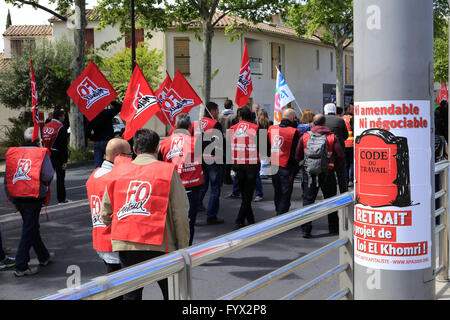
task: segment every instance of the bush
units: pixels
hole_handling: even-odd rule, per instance
[[[12,123],[12,127],[5,127],[4,135],[2,140],[0,141],[0,145],[4,147],[15,147],[20,146],[24,144],[24,133],[27,128],[33,126],[32,113],[29,111],[25,111],[20,114],[19,117],[15,118],[14,117],[7,119]]]
[[[84,151],[71,148],[73,147],[68,146],[68,152],[69,158],[68,162],[84,162],[94,160],[94,155],[93,151],[88,150]]]

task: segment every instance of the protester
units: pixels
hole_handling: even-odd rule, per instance
[[[345,147],[345,141],[348,137],[348,133],[346,125],[344,119],[336,115],[336,105],[332,103],[324,105],[324,109],[326,125],[330,130],[338,139],[341,145],[343,151]],[[340,193],[344,193],[348,191],[348,183],[346,182],[344,169],[345,165],[341,167],[335,169]]]
[[[270,171],[270,158],[262,156],[260,160],[261,162],[261,168],[256,180],[255,191],[255,195],[254,202],[258,202],[263,200],[264,195],[262,182],[261,180],[262,176],[267,176]],[[274,123],[269,119],[267,111],[264,109],[259,109],[257,117],[256,125],[257,123],[260,129],[268,130],[270,126]]]
[[[260,163],[258,133],[258,126],[251,122],[251,110],[246,106],[242,106],[239,115],[239,122],[231,127],[226,133],[231,143],[230,157],[233,165],[233,169],[236,173],[241,194],[241,205],[235,221],[235,230],[245,226],[245,219],[249,224],[253,224],[255,220],[251,204],[257,178],[260,168]],[[270,153],[269,147],[269,143],[267,140],[267,152]]]
[[[0,232],[0,270],[4,268],[10,268],[14,266],[15,266],[15,259],[6,255],[6,253],[3,248],[2,243],[2,238],[1,229]]]
[[[435,163],[444,160],[448,160],[448,145],[445,139],[444,132],[445,128],[443,122],[439,120],[440,115],[439,110],[436,109],[434,113],[435,119],[435,138],[434,136],[435,143],[434,148],[435,146]],[[440,174],[435,174],[435,189],[436,191],[441,189]],[[435,201],[435,208],[441,207],[441,198],[437,198]],[[440,224],[440,215],[435,220],[436,225]]]
[[[112,101],[111,104],[114,107],[111,109],[105,109],[100,112],[95,118],[90,121],[87,127],[87,135],[94,143],[94,155],[95,165],[97,168],[102,166],[103,161],[106,151],[106,145],[110,139],[114,138],[114,134],[113,119],[121,110],[122,105],[116,101]]]
[[[326,125],[326,118],[321,114],[314,115],[312,130],[303,135],[298,144],[296,151],[295,160],[300,161],[305,160],[304,170],[308,173],[308,184],[306,186],[303,202],[304,207],[315,202],[319,188],[322,192],[325,199],[335,196],[337,193],[336,179],[334,169],[342,166],[344,159],[343,151],[338,139],[330,130]],[[320,136],[325,136],[325,142],[327,146],[327,156],[328,167],[318,174],[309,173],[312,171],[312,164],[315,164],[314,160],[320,161],[324,159],[315,159],[309,158],[309,150],[315,149],[314,146],[308,144],[313,136],[315,142],[320,141]],[[337,211],[328,215],[328,226],[330,234],[335,234],[339,232]],[[311,238],[312,222],[302,225],[303,235],[304,238]]]
[[[210,183],[211,188],[208,205],[206,209],[207,221],[207,225],[219,224],[224,223],[223,219],[218,217],[221,190],[223,177],[223,166],[225,155],[223,145],[223,132],[221,124],[217,120],[219,113],[219,109],[217,104],[210,101],[205,105],[205,116],[199,121],[194,122],[194,137],[201,136],[201,141],[203,141],[203,165],[202,165],[204,177],[203,186],[200,192],[200,206],[203,207],[203,201]],[[215,150],[210,151],[208,146],[214,142]]]
[[[65,111],[61,109],[58,109],[53,112],[53,116],[51,121],[42,128],[42,141],[44,147],[50,150],[51,154],[50,158],[54,169],[56,173],[57,199],[59,203],[66,203],[72,201],[66,198],[65,177],[65,172],[68,160],[68,136],[67,129],[63,124],[66,117]]]
[[[435,122],[439,122],[442,127],[443,135],[444,136],[446,141],[448,142],[448,103],[446,100],[442,100],[439,105],[435,110]]]
[[[39,261],[39,266],[45,266],[50,262],[54,255],[48,251],[40,236],[40,230],[39,219],[41,208],[47,197],[49,190],[49,186],[54,174],[54,170],[46,148],[43,148],[39,137],[32,142],[33,131],[33,127],[25,129],[24,136],[25,144],[21,147],[13,147],[8,149],[6,156],[6,172],[4,180],[6,187],[7,196],[14,204],[21,215],[23,220],[22,233],[16,254],[15,261],[15,276],[19,277],[36,274],[39,270],[38,267],[29,267],[28,263],[30,260],[29,252],[32,246]]]
[[[201,155],[201,140],[193,138],[190,133],[191,121],[188,114],[179,114],[176,119],[176,129],[173,134],[162,141],[160,150],[158,156],[158,160],[169,162],[174,164],[185,188],[187,196],[189,200],[189,220],[190,234],[189,245],[192,245],[195,231],[194,228],[199,207],[200,201],[200,194],[203,184],[203,177]]]
[[[345,156],[344,173],[345,180],[349,188],[353,186],[354,172],[354,147],[353,124],[353,103],[351,103],[347,109],[345,114],[342,118],[344,119],[347,129],[348,133],[348,137],[345,141],[345,145],[344,152]]]
[[[232,180],[233,180],[232,192],[224,198],[231,199],[238,199],[240,198],[240,194],[238,178],[237,179],[236,171],[235,173],[233,169],[234,176],[233,174]],[[240,111],[241,113],[242,108],[238,108],[236,116],[232,121],[232,125],[236,125],[239,121]],[[233,167],[233,165],[230,166]]]
[[[111,177],[107,174],[113,169],[115,159],[119,156],[131,159],[131,149],[129,143],[125,140],[118,138],[112,138],[107,144],[105,150],[105,159],[100,167],[93,172],[86,183],[87,193],[91,211],[93,227],[93,246],[106,266],[106,272],[110,273],[121,269],[119,254],[116,252],[112,252],[111,237],[111,228],[103,222],[100,216],[102,198],[107,184],[107,180],[115,177]],[[121,300],[123,297],[119,296],[117,300]]]
[[[226,130],[227,130],[232,126],[232,122],[234,118],[233,105],[233,104],[232,100],[228,99],[224,101],[224,109],[220,115],[219,116],[218,120],[222,126],[222,127],[224,138],[226,137]],[[231,165],[226,163],[225,162],[224,169],[224,175],[223,180],[224,184],[228,184],[229,185],[233,184],[233,180],[231,176]]]
[[[251,122],[258,124],[257,122],[258,118],[258,113],[260,109],[260,105],[256,103],[253,103],[252,105]]]
[[[155,132],[148,129],[139,129],[134,135],[134,151],[137,155],[136,159],[131,162],[122,162],[115,164],[110,174],[114,179],[108,182],[102,201],[101,217],[106,225],[111,224],[111,236],[112,250],[119,253],[121,264],[123,268],[160,256],[166,253],[187,247],[189,242],[189,227],[188,214],[189,204],[183,184],[177,172],[172,164],[156,160],[160,136]],[[124,300],[141,300],[143,288],[124,294]],[[168,279],[158,281],[165,300],[168,300]]]
[[[296,128],[295,121],[296,112],[292,109],[286,109],[283,113],[283,118],[279,125],[272,125],[269,129],[268,133],[271,147],[271,165],[277,167],[276,172],[272,177],[272,183],[274,187],[274,201],[276,214],[279,215],[288,212],[290,208],[291,202],[290,203],[293,188],[294,178],[298,171],[298,161],[295,160],[295,154],[300,136],[299,132]]]
[[[306,109],[302,114],[301,119],[300,117],[300,122],[297,127],[299,131],[300,135],[300,138],[306,132],[310,131],[313,124],[314,111],[310,109]],[[303,162],[302,160],[299,164],[301,179],[302,196],[304,196],[306,188],[308,184],[308,176],[305,170],[303,170]]]

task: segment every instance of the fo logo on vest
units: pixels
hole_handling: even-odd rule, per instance
[[[128,189],[126,201],[125,205],[121,208],[117,214],[118,220],[120,220],[130,215],[144,215],[149,216],[151,212],[148,212],[144,206],[150,198],[151,192],[151,184],[146,181],[138,181],[134,180],[130,182]]]
[[[29,171],[30,173],[32,161],[29,159],[19,159],[17,166],[16,172],[13,177],[12,183],[15,184],[17,181],[24,180],[28,181],[32,179],[28,176]]]
[[[43,134],[45,134],[52,135],[54,132],[54,128],[48,127],[44,127],[43,130]]]
[[[184,138],[182,137],[172,137],[171,146],[171,148],[167,155],[167,159],[170,159],[176,156],[180,156],[184,155],[183,150],[184,142]]]
[[[245,123],[243,123],[239,125],[234,135],[234,138],[237,138],[248,137],[247,130],[248,132],[249,126],[249,125]]]
[[[109,95],[110,93],[108,89],[103,88],[99,88],[89,77],[85,77],[83,81],[77,86],[77,91],[80,97],[85,100],[87,101],[86,108],[87,109],[88,109],[97,101],[104,97]]]
[[[272,145],[271,150],[271,152],[277,152],[282,153],[282,152],[281,148],[284,142],[284,137],[279,135],[275,135],[277,136],[274,136]]]
[[[101,208],[101,201],[99,197],[100,196],[92,195],[90,200],[91,200],[90,206],[91,208],[92,223],[94,228],[97,227],[104,227],[106,226],[101,218],[100,214]]]

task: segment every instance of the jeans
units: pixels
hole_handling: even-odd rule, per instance
[[[316,199],[319,187],[322,191],[324,199],[326,199],[335,196],[337,193],[337,188],[335,172],[329,169],[327,173],[322,173],[318,176],[313,176],[309,178],[309,182],[306,186],[303,202],[303,207],[314,203]],[[339,228],[337,211],[329,214],[328,217],[328,224],[329,232],[332,233],[338,232]],[[312,222],[309,222],[301,226],[304,233],[310,234],[312,229]]]
[[[103,163],[104,157],[106,150],[106,146],[108,142],[109,141],[95,141],[94,144],[94,156],[95,164],[96,168],[101,167],[102,163]]]
[[[65,201],[66,197],[65,180],[65,170],[62,169],[63,162],[59,159],[55,157],[51,157],[51,161],[54,169],[56,173],[56,180],[57,198],[58,202],[62,202]]]
[[[259,174],[258,174],[256,179],[255,190],[255,195],[261,197],[262,199],[263,195],[263,188],[261,178]],[[240,189],[238,179],[236,174],[233,180],[233,182],[232,194],[239,197],[240,193]]]
[[[202,203],[205,196],[207,192],[209,184],[211,184],[211,188],[208,205],[206,213],[207,217],[207,220],[216,220],[219,209],[219,205],[223,173],[223,165],[215,164],[205,164],[202,166],[203,170],[203,175],[204,181],[203,186],[200,192],[200,203]]]
[[[165,254],[164,252],[156,251],[119,251],[119,255],[121,263],[122,268],[124,268],[146,261],[160,256]],[[123,295],[123,300],[142,300],[142,293],[144,288],[140,288],[138,289],[127,293]],[[168,281],[166,277],[165,279],[159,280],[158,284],[162,292],[164,300],[168,300]]]
[[[41,200],[34,200],[32,201],[19,201],[15,203],[22,217],[23,222],[21,238],[18,247],[16,255],[16,270],[20,271],[24,271],[28,269],[28,263],[30,260],[29,252],[32,246],[40,262],[46,261],[49,257],[49,253],[41,238],[40,233],[39,217],[43,201]]]
[[[199,188],[195,188],[187,192],[187,194],[189,202],[190,207],[189,208],[189,214],[188,212],[189,220],[190,236],[189,243],[189,247],[191,244],[192,246],[195,229],[194,228],[196,221],[197,214],[199,209],[200,199],[200,193],[201,189]]]
[[[291,174],[290,170],[279,166],[278,172],[272,176],[272,183],[274,187],[274,201],[276,213],[278,215],[288,212],[290,208],[291,202],[290,203],[293,187],[293,180],[291,180]]]
[[[253,224],[255,221],[251,205],[254,191],[257,177],[260,173],[257,171],[237,170],[237,177],[239,185],[241,192],[241,204],[238,215],[235,221],[236,225],[243,225],[246,218],[249,224]]]
[[[346,147],[345,150],[345,170],[344,168],[345,174],[345,179],[346,183],[353,182],[354,178],[354,154],[353,156],[354,148],[352,147]]]
[[[107,269],[107,273],[111,273],[117,271],[121,269],[121,264],[114,264],[108,263],[104,261],[105,264]],[[118,297],[111,299],[114,300],[123,300],[123,296],[118,296]]]

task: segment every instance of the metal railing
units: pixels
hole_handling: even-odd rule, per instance
[[[43,300],[84,299],[90,300],[111,299],[155,282],[165,278],[169,278],[169,299],[182,300],[189,300],[193,298],[192,285],[192,268],[254,244],[325,216],[334,211],[339,211],[339,239],[265,275],[219,298],[223,300],[241,299],[258,290],[278,280],[333,251],[339,250],[339,265],[335,267],[281,298],[286,300],[299,298],[318,286],[339,275],[341,288],[338,292],[332,294],[327,298],[331,300],[346,298],[353,299],[353,194],[348,192],[341,195],[330,198],[304,208],[298,209],[218,237],[200,244],[176,251],[154,259],[102,276],[93,279],[77,288],[69,288],[61,290],[57,293],[41,298]],[[440,262],[434,273],[442,281],[448,281],[449,238],[448,231],[448,215],[449,161],[442,161],[435,164],[435,173],[440,175],[443,187],[435,192],[435,199],[441,198],[442,206],[435,209],[435,217],[440,216],[441,223],[435,229],[436,235],[440,235],[438,258]]]

